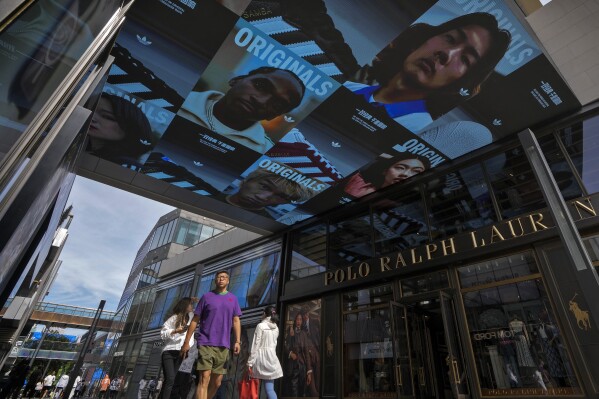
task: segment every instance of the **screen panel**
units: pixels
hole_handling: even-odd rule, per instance
[[[301,3],[286,1],[184,1],[150,0],[136,5],[115,46],[116,60],[108,82],[101,111],[113,121],[104,129],[98,128],[87,149],[99,157],[203,197],[212,198],[235,212],[244,212],[288,226],[385,188],[540,122],[581,107],[521,18],[506,4],[496,2],[482,9],[471,2],[448,0],[415,2],[382,0],[376,4],[354,0],[309,0]]]

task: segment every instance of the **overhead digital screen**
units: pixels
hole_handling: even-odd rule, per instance
[[[525,26],[507,5],[496,1],[481,9],[479,2],[466,0],[410,1],[307,0],[302,2],[284,1],[148,0],[136,3],[112,50],[116,59],[90,129],[88,151],[102,158],[190,191],[284,224],[290,225],[409,178],[539,122],[576,109],[581,106]]]

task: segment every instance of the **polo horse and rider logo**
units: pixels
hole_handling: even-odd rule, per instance
[[[581,309],[578,303],[574,301],[574,300],[578,294],[576,292],[574,296],[569,302],[569,309],[577,320],[577,324],[579,328],[586,331],[591,329],[589,311]]]

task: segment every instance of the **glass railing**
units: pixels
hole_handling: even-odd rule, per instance
[[[50,303],[46,302],[41,302],[36,305],[35,310],[38,311],[70,315],[81,317],[85,317],[94,318],[96,313],[97,309],[80,307],[67,305]],[[116,313],[111,311],[103,311],[99,319],[108,320],[112,320]]]

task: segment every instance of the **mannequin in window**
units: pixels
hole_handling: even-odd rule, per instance
[[[560,343],[559,338],[559,330],[551,320],[546,308],[543,308],[539,314],[538,336],[541,344],[546,361],[546,369],[549,375],[561,382],[567,376],[563,366],[561,356],[558,348]]]
[[[509,325],[511,331],[513,335],[516,347],[518,363],[520,367],[537,367],[532,357],[530,350],[530,341],[527,329],[525,323],[519,319],[517,315],[513,315]]]

